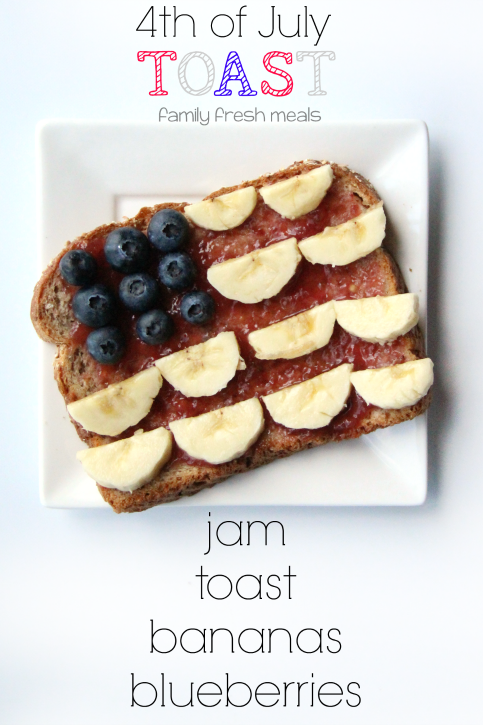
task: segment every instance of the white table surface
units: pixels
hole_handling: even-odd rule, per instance
[[[166,98],[150,98],[154,74],[147,62],[137,63],[136,52],[142,49],[176,49],[179,58],[193,49],[205,50],[214,59],[218,81],[227,52],[237,48],[256,89],[265,76],[260,59],[268,50],[311,50],[311,39],[257,38],[253,30],[267,25],[271,2],[248,3],[245,38],[213,42],[207,31],[207,20],[217,13],[238,11],[240,3],[178,3],[178,12],[192,12],[198,20],[196,39],[150,39],[134,30],[149,4],[124,0],[87,0],[81,6],[47,1],[11,4],[3,8],[0,128],[3,280],[0,289],[3,316],[1,409],[2,505],[0,512],[0,634],[1,672],[0,721],[15,725],[124,725],[128,723],[262,723],[323,722],[377,725],[477,725],[483,718],[481,695],[483,500],[480,441],[482,394],[479,372],[483,349],[481,329],[483,248],[481,240],[481,8],[469,0],[457,4],[410,0],[402,5],[379,0],[307,5],[317,18],[332,13],[320,45],[338,56],[324,68],[325,97],[307,97],[311,76],[293,61],[294,91],[287,99],[190,97],[179,88],[175,63],[165,69]],[[185,111],[195,107],[239,109],[242,105],[264,109],[319,108],[326,119],[421,118],[427,122],[431,139],[429,353],[436,363],[437,379],[429,423],[429,498],[424,506],[409,509],[237,508],[236,519],[280,519],[286,528],[286,547],[220,548],[205,557],[206,508],[159,508],[140,515],[116,516],[107,510],[47,510],[38,501],[37,420],[37,340],[28,323],[29,300],[36,277],[34,128],[39,119],[49,117],[154,121],[161,105]],[[319,679],[361,683],[362,704],[357,708],[190,709],[130,708],[130,676],[154,681],[162,670],[176,683],[222,678],[224,672],[251,682]],[[149,620],[178,632],[188,627],[269,627],[341,629],[343,648],[339,655],[150,655]],[[292,600],[231,603],[198,599],[195,575],[202,563],[210,573],[285,572],[289,563],[297,576]],[[289,28],[298,4],[280,1],[276,6]],[[215,523],[236,516],[230,508],[211,513]]]

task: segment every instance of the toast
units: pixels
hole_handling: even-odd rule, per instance
[[[65,282],[59,271],[60,258],[71,248],[80,248],[101,254],[106,235],[118,227],[129,226],[145,232],[152,217],[159,210],[168,208],[183,212],[187,204],[162,204],[143,209],[132,219],[102,226],[68,243],[46,269],[35,288],[30,316],[38,335],[44,340],[57,346],[53,373],[67,405],[149,367],[157,358],[209,338],[226,329],[235,329],[248,370],[240,371],[220,394],[197,400],[197,407],[186,407],[189,402],[165,385],[146,418],[116,438],[90,433],[73,420],[79,437],[91,448],[131,435],[139,427],[147,431],[181,417],[195,415],[246,399],[253,356],[246,341],[247,331],[281,320],[312,306],[303,297],[294,302],[294,284],[304,289],[304,270],[275,297],[255,305],[248,305],[240,312],[240,302],[222,309],[220,297],[205,281],[207,266],[249,253],[260,246],[292,236],[299,240],[297,220],[274,227],[260,196],[253,217],[235,229],[220,233],[194,231],[193,245],[198,245],[196,261],[201,279],[197,287],[209,290],[219,305],[220,312],[208,326],[187,331],[185,327],[164,345],[153,350],[145,344],[114,366],[101,366],[87,352],[85,341],[88,331],[74,318],[71,302],[76,289]],[[411,419],[424,412],[430,404],[431,391],[415,404],[396,410],[381,409],[367,403],[352,389],[346,408],[325,427],[314,430],[293,430],[282,426],[267,417],[265,429],[254,445],[242,456],[227,463],[213,465],[181,455],[176,448],[170,461],[152,480],[131,493],[99,486],[100,493],[116,512],[135,512],[197,492],[229,477],[308,448],[352,438]],[[270,375],[250,393],[259,397],[285,386],[289,379],[295,384],[344,362],[354,363],[356,369],[383,367],[424,358],[424,343],[418,326],[386,345],[357,341],[336,324],[333,337],[325,347],[297,360],[266,360]],[[387,296],[405,292],[406,288],[399,269],[388,251],[381,247],[344,267],[302,264],[319,274],[318,302],[334,299],[353,299],[378,295]],[[380,202],[380,198],[371,184],[361,176],[345,167],[331,164],[335,180],[319,208],[312,214],[318,225],[311,233],[321,232],[325,226],[341,224]],[[286,169],[234,187],[224,188],[210,195],[209,199],[249,186],[260,188],[310,171],[328,162],[307,161],[296,163]],[[162,301],[178,322],[180,294],[168,293]],[[255,309],[251,318],[246,316],[248,307]]]

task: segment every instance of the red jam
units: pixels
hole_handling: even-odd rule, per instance
[[[175,320],[175,332],[168,342],[160,346],[149,346],[138,339],[135,332],[136,316],[120,306],[116,324],[126,333],[127,353],[117,366],[96,365],[100,388],[130,376],[152,365],[156,359],[208,339],[225,330],[231,330],[236,334],[247,369],[238,372],[226,388],[211,397],[187,398],[164,381],[162,389],[147,417],[136,426],[147,430],[166,425],[173,420],[193,416],[255,396],[261,396],[305,380],[344,363],[353,363],[355,370],[396,364],[405,361],[403,337],[384,345],[365,342],[350,335],[336,324],[332,338],[326,347],[294,360],[258,360],[247,341],[248,333],[332,299],[351,299],[384,294],[384,283],[374,253],[345,267],[311,264],[302,258],[295,275],[278,295],[262,302],[248,305],[226,299],[210,286],[206,278],[206,270],[211,265],[291,237],[300,240],[320,232],[327,226],[335,226],[359,215],[364,209],[360,197],[343,189],[342,184],[336,179],[316,211],[291,221],[282,217],[259,200],[254,212],[240,227],[224,232],[214,232],[196,228],[188,251],[197,265],[198,275],[195,288],[208,291],[216,301],[216,311],[212,322],[200,328],[184,321],[179,312],[181,296],[162,287],[160,304]],[[346,407],[331,423],[329,429],[340,437],[349,437],[370,407],[353,391]],[[105,237],[98,237],[84,244],[96,258],[99,266],[98,280],[116,291],[122,278],[106,262],[103,251]],[[72,334],[73,343],[84,344],[90,329],[77,323]],[[297,431],[297,437],[309,440],[317,435],[317,431]],[[153,252],[152,266],[148,271],[157,278],[158,256]],[[266,412],[268,431],[279,427]],[[187,458],[183,451],[176,450],[175,458]],[[132,435],[134,427],[124,432],[120,438]]]

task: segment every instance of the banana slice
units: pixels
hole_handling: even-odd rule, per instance
[[[349,221],[334,227],[328,227],[322,232],[299,242],[299,248],[306,259],[311,263],[328,264],[335,266],[341,266],[346,265],[366,255],[380,247],[385,235],[385,215],[381,203]]]
[[[152,406],[153,400],[158,394],[163,382],[161,374],[154,366],[119,383],[113,384],[104,389],[68,405],[67,409],[72,418],[86,430],[102,435],[116,436],[131,426],[135,425],[148,414]]]
[[[257,359],[292,359],[309,353],[326,345],[331,337],[335,322],[335,314],[334,303],[331,301],[284,320],[253,332],[248,335],[248,341],[255,350]]]
[[[253,211],[257,202],[257,194],[255,188],[250,186],[210,199],[193,204],[185,207],[184,214],[196,224],[203,228],[216,231],[224,231],[238,226],[244,222]]]
[[[172,447],[172,436],[170,431],[161,427],[145,433],[139,431],[129,438],[114,442],[106,445],[79,451],[76,458],[81,461],[86,473],[99,484],[108,488],[114,488],[122,491],[131,492],[149,481],[157,474],[170,458]]]
[[[295,237],[282,241],[240,257],[228,260],[211,266],[207,273],[208,280],[212,286],[226,298],[239,301],[247,304],[260,302],[277,294],[294,274],[301,257]]]
[[[213,464],[221,464],[232,460],[244,454],[248,449],[258,438],[264,427],[264,419],[262,406],[257,398],[252,398],[245,401],[194,417],[171,422],[169,427],[172,431],[177,444],[193,458],[201,459]]]
[[[353,367],[352,364],[343,364],[335,368],[306,381],[283,389],[275,393],[263,397],[263,401],[275,422],[292,429],[315,429],[324,427],[330,423],[333,417],[339,413],[345,405],[351,389],[350,376]]]
[[[260,188],[260,193],[266,204],[284,217],[294,219],[312,211],[320,204],[333,180],[333,172],[330,164],[325,164],[307,173],[298,175],[280,182]]]
[[[211,396],[223,389],[234,376],[241,360],[237,339],[233,332],[223,332],[205,342],[190,347],[157,360],[155,364],[169,383],[187,397]]]
[[[393,340],[399,336],[405,334],[417,324],[419,318],[418,311],[419,303],[417,294],[406,293],[389,296],[378,296],[353,300],[336,301],[334,305],[338,323],[349,333],[367,341],[382,343]]]
[[[433,383],[433,364],[430,358],[426,358],[379,369],[370,369],[351,373],[351,381],[359,395],[368,403],[384,409],[400,409],[414,404],[424,397]]]

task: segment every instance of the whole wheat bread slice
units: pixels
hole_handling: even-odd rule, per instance
[[[333,425],[314,431],[294,431],[274,424],[268,425],[256,444],[240,459],[221,465],[211,465],[203,462],[174,459],[151,481],[132,493],[127,493],[99,486],[100,493],[116,512],[135,512],[194,493],[221,481],[234,474],[246,471],[299,451],[328,443],[354,437],[411,419],[424,412],[429,405],[431,392],[414,405],[400,410],[384,410],[366,405],[355,426]],[[163,208],[171,208],[183,211],[186,204],[159,204],[151,208],[144,208],[132,219],[100,227],[67,244],[58,256],[48,266],[35,288],[31,309],[31,318],[38,335],[45,341],[56,344],[58,349],[54,363],[54,373],[60,391],[67,403],[80,399],[104,387],[98,376],[98,364],[89,355],[84,344],[75,341],[73,334],[77,324],[72,312],[71,302],[75,289],[65,283],[59,272],[60,258],[71,248],[88,248],[93,241],[105,237],[115,228],[128,225],[145,232],[153,214]],[[405,292],[406,288],[398,267],[389,253],[383,248],[352,264],[357,267],[357,279],[365,280],[366,270],[378,275],[378,294],[389,295]],[[365,209],[377,203],[381,200],[372,185],[362,177],[347,168],[332,164],[335,181],[344,191],[353,195]],[[424,346],[420,328],[416,327],[392,345],[382,346],[379,353],[383,362],[386,348],[388,365],[424,357]],[[286,169],[237,186],[221,189],[206,198],[212,198],[249,185],[258,188],[309,171],[324,162],[308,161],[297,163]],[[105,444],[115,439],[90,433],[74,423],[80,438],[92,447]],[[230,256],[240,256],[248,251],[244,248],[237,249],[237,237],[233,235]],[[114,382],[127,376],[125,372],[113,370],[109,382]],[[352,391],[352,405],[357,402],[357,394]],[[363,291],[360,295],[356,289],[352,296],[369,296]],[[141,421],[138,426],[146,429],[145,422]],[[393,357],[397,346],[397,360]]]

